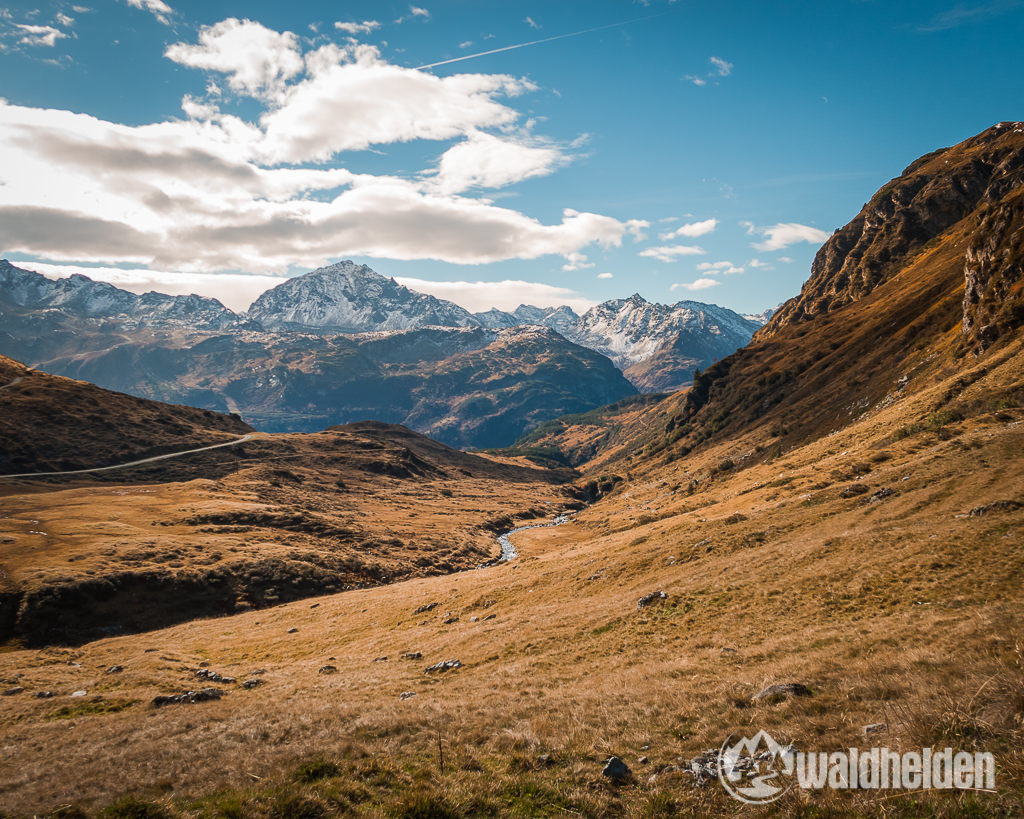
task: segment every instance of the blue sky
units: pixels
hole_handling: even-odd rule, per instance
[[[0,15],[0,253],[51,275],[85,269],[129,288],[203,292],[238,308],[281,277],[346,257],[475,309],[567,302],[576,307],[637,292],[653,301],[701,300],[743,311],[759,311],[796,293],[823,238],[853,217],[872,193],[920,154],[958,142],[997,122],[1022,118],[1024,3],[1011,0],[964,2],[711,2],[600,0],[569,2],[175,2],[171,0],[7,4]]]

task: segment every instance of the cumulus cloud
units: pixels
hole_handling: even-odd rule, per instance
[[[671,285],[670,290],[674,291],[678,289],[684,289],[692,291],[697,291],[706,289],[717,286],[721,283],[719,280],[708,278],[699,278],[694,281],[687,283],[675,283]]]
[[[164,56],[182,65],[226,74],[229,86],[236,91],[256,97],[276,96],[281,93],[286,81],[303,71],[304,65],[298,37],[292,32],[277,32],[249,19],[229,18],[215,24],[200,28],[198,44],[176,43],[166,49]]]
[[[309,77],[289,87],[277,107],[260,118],[265,134],[263,153],[268,162],[324,161],[339,152],[364,149],[373,145],[418,140],[446,140],[468,134],[477,129],[512,125],[519,117],[518,112],[498,101],[498,97],[514,97],[536,88],[527,80],[506,75],[455,75],[443,77],[386,63],[373,46],[358,45],[345,49],[327,45],[306,57],[311,69]]]
[[[129,6],[138,9],[148,11],[154,15],[159,22],[165,25],[171,25],[171,17],[173,14],[173,10],[167,3],[162,0],[125,0]],[[79,6],[74,8],[78,10]]]
[[[597,275],[597,279],[612,279],[614,275],[610,272],[603,272]]]
[[[562,271],[569,272],[584,269],[593,268],[595,264],[588,261],[588,257],[585,254],[574,252],[567,255],[567,261],[562,267]]]
[[[798,243],[820,244],[827,240],[830,235],[827,231],[797,223],[779,223],[773,226],[757,229],[765,237],[764,241],[751,244],[755,249],[764,252],[777,251]]]
[[[299,37],[233,18],[202,29],[195,44],[177,43],[166,50],[169,59],[223,76],[226,88],[214,82],[204,97],[183,98],[184,117],[134,127],[67,111],[16,106],[0,100],[0,164],[5,171],[0,193],[0,245],[5,251],[40,256],[52,262],[147,265],[154,269],[191,273],[243,269],[259,273],[281,272],[294,265],[312,267],[348,255],[472,264],[554,255],[564,257],[568,267],[590,266],[585,249],[618,247],[628,235],[638,240],[649,223],[565,209],[560,220],[548,223],[466,192],[472,189],[497,188],[552,172],[570,159],[568,149],[532,135],[508,101],[534,88],[527,80],[506,75],[456,74],[443,77],[386,63],[372,45],[329,45],[304,52]],[[427,139],[458,141],[441,154],[435,166],[403,177],[354,173],[340,165],[339,154],[376,145]],[[230,93],[257,98],[263,110],[253,121],[219,108]]]
[[[718,262],[706,262],[697,264],[697,270],[710,273],[739,274],[744,272],[744,267],[734,265],[731,261],[720,261]]]
[[[660,234],[661,240],[668,240],[681,237],[693,238],[705,235],[714,231],[718,224],[718,220],[713,218],[702,221],[685,224],[675,230]]]
[[[514,280],[507,280],[494,282],[476,281],[437,282],[407,277],[394,277],[397,282],[411,289],[451,301],[472,312],[482,312],[492,309],[511,311],[523,304],[541,307],[552,307],[567,305],[577,312],[582,313],[597,303],[570,289],[542,283]]]
[[[67,38],[67,34],[56,27],[48,25],[16,24],[15,28],[20,32],[19,43],[30,46],[54,47],[58,39]]]
[[[658,246],[649,248],[641,251],[639,255],[643,257],[653,258],[664,263],[669,263],[677,261],[681,257],[693,255],[703,255],[706,251],[702,248],[697,246],[677,245],[670,246]]]
[[[526,179],[548,175],[569,160],[562,150],[555,146],[525,139],[502,137],[474,130],[466,139],[447,150],[441,157],[437,169],[431,173],[439,190],[448,193],[457,193],[473,188],[501,188]]]
[[[361,22],[347,22],[337,21],[333,24],[336,29],[352,35],[359,34],[366,34],[371,33],[381,27],[381,22],[374,20],[365,20]]]

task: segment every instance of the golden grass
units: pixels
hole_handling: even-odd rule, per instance
[[[818,751],[865,745],[863,725],[886,722],[885,745],[906,749],[930,745],[994,751],[998,760],[997,793],[791,793],[769,811],[795,815],[1013,815],[1024,811],[1024,672],[1020,615],[1024,572],[1020,509],[969,516],[976,506],[1021,498],[1024,412],[1009,408],[893,439],[892,433],[925,414],[948,383],[872,410],[845,430],[760,464],[742,457],[756,442],[735,439],[635,477],[566,526],[518,534],[519,560],[513,565],[398,583],[224,618],[193,622],[157,632],[94,642],[75,650],[15,651],[0,655],[0,676],[24,686],[26,693],[0,699],[5,749],[0,807],[20,815],[73,803],[91,811],[129,793],[174,815],[214,816],[367,815],[728,815],[742,811],[719,787],[695,789],[686,777],[659,769],[718,745],[732,732],[765,729],[776,738]],[[240,680],[260,668],[266,684],[248,691],[229,684],[221,701],[152,709],[151,697],[197,687],[191,672],[202,662]],[[76,687],[108,699],[141,701],[125,710],[54,722],[50,716]],[[749,699],[766,683],[803,681],[814,696],[754,706]],[[963,391],[993,391],[1019,378],[1021,357],[1015,354]],[[601,779],[602,761],[615,753],[635,771],[637,781],[617,788]],[[658,589],[669,594],[665,604],[638,611],[638,597]],[[462,660],[462,669],[428,676],[425,667],[448,658]],[[61,699],[34,700],[34,690],[58,690]],[[851,482],[870,487],[864,495],[843,496]],[[316,673],[327,662],[339,668],[335,676]],[[433,601],[438,608],[414,616],[414,609]],[[125,666],[122,675],[103,674],[113,663]],[[884,487],[894,494],[871,500]]]

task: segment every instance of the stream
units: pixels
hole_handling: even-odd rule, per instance
[[[501,555],[498,559],[484,565],[491,566],[510,561],[517,557],[518,553],[510,538],[517,533],[528,530],[558,526],[565,523],[571,519],[573,513],[564,513],[555,517],[552,521],[518,526],[499,535],[497,539],[501,549]]]

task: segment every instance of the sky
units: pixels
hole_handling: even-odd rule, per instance
[[[412,287],[478,310],[567,303],[580,311],[602,300],[639,294],[652,301],[697,300],[755,313],[797,294],[821,242],[853,217],[876,190],[922,154],[961,141],[1000,121],[1024,119],[1024,0],[832,0],[825,2],[610,0],[359,2],[307,0],[301,3],[156,0],[57,1],[0,5],[0,257],[51,276],[80,272],[140,292],[201,293],[243,310],[263,289],[324,264],[350,258]]]

